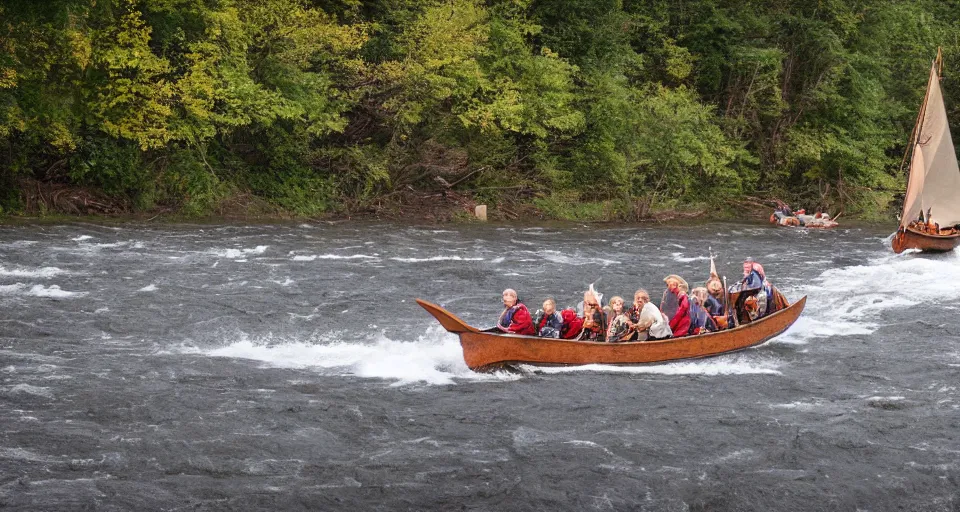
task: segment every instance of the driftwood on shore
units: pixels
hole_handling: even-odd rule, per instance
[[[55,212],[77,215],[114,215],[128,213],[132,210],[129,201],[110,197],[103,193],[93,189],[68,185],[60,183],[43,182],[35,180],[24,180],[20,185],[25,212],[32,214]]]

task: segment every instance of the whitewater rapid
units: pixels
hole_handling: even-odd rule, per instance
[[[22,510],[115,509],[418,510],[473,508],[484,510],[780,510],[786,502],[801,510],[938,510],[960,501],[957,427],[960,333],[951,320],[960,307],[959,255],[893,254],[888,245],[891,228],[867,226],[811,231],[713,223],[668,226],[478,225],[436,227],[373,223],[310,223],[221,226],[76,224],[0,226],[0,439],[0,505]],[[465,366],[458,341],[415,303],[415,297],[438,303],[478,328],[492,325],[501,310],[501,290],[514,287],[533,310],[548,296],[573,307],[592,282],[604,295],[630,297],[640,286],[659,298],[667,274],[680,274],[693,286],[707,279],[711,251],[721,274],[735,281],[745,257],[754,257],[791,302],[807,296],[806,311],[788,331],[760,346],[712,358],[630,367],[596,365],[556,368],[523,365],[515,372],[474,373]]]
[[[658,296],[663,286],[647,276],[680,272],[693,283],[707,274],[710,249],[719,253],[718,263],[735,276],[737,260],[749,253],[763,259],[770,277],[792,301],[808,295],[806,311],[786,333],[758,348],[707,360],[676,362],[629,369],[600,365],[542,370],[547,373],[590,372],[621,372],[690,375],[780,374],[784,362],[769,354],[766,345],[791,344],[799,345],[873,334],[884,322],[886,313],[934,303],[952,307],[960,293],[960,260],[955,252],[933,257],[889,252],[889,238],[874,236],[857,247],[855,258],[835,266],[832,252],[805,254],[795,248],[745,251],[728,238],[712,241],[709,248],[695,242],[659,244],[642,230],[608,230],[599,239],[599,247],[587,253],[579,244],[565,249],[567,233],[549,228],[499,228],[492,233],[509,237],[509,253],[452,231],[405,228],[405,233],[426,239],[407,245],[395,232],[375,242],[350,235],[335,240],[316,238],[317,225],[300,225],[306,243],[297,244],[295,229],[274,243],[260,243],[236,227],[227,239],[230,245],[204,243],[204,231],[173,233],[173,244],[115,236],[110,230],[36,240],[20,239],[4,242],[9,250],[35,253],[43,245],[35,266],[9,260],[0,263],[0,296],[7,300],[46,299],[77,300],[91,295],[108,303],[107,292],[121,299],[101,310],[115,312],[123,308],[123,295],[138,294],[153,302],[188,287],[211,291],[212,297],[265,296],[287,289],[276,307],[283,313],[283,298],[298,297],[278,331],[243,330],[230,320],[209,332],[158,343],[158,350],[218,357],[247,359],[278,367],[309,368],[324,374],[387,380],[394,384],[420,383],[446,385],[462,382],[491,382],[508,377],[477,375],[464,365],[456,336],[446,333],[411,301],[415,295],[429,299],[448,298],[452,310],[484,328],[496,318],[498,290],[508,284],[519,289],[533,310],[546,295],[556,296],[561,306],[573,306],[584,283],[595,282],[608,295],[632,295],[631,278]],[[98,277],[97,262],[106,256],[120,259],[132,269],[109,292],[82,284]],[[171,271],[203,267],[205,272],[189,271],[189,283],[178,283],[176,277],[150,278],[137,259],[175,265]],[[817,234],[741,228],[732,235],[761,237],[770,233],[804,242]],[[418,293],[400,287],[377,285],[398,273],[422,281],[424,292]],[[464,271],[481,278],[477,284],[457,277]],[[497,284],[480,289],[490,276],[502,276]],[[336,327],[323,325],[333,316],[346,321]],[[562,291],[536,285],[554,282],[565,285]],[[535,293],[526,293],[523,283],[534,284]],[[366,300],[377,315],[365,314]],[[55,266],[46,264],[53,259],[66,261]],[[364,297],[355,300],[361,282]],[[462,300],[479,294],[481,300]]]

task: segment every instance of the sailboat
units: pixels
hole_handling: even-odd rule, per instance
[[[960,243],[960,230],[955,228],[960,222],[960,171],[949,128],[940,82],[942,67],[942,55],[939,49],[931,68],[924,101],[920,109],[908,150],[911,154],[906,193],[899,227],[892,240],[892,248],[897,254],[909,249],[931,252],[951,251]]]

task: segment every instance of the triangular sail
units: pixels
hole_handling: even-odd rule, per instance
[[[930,209],[932,221],[943,227],[952,226],[960,223],[960,171],[947,120],[946,110],[939,82],[939,76],[935,63],[931,69],[928,85],[926,99],[918,125],[916,144],[913,149],[903,213],[901,219],[901,225],[906,226],[912,221],[917,220],[921,212]]]

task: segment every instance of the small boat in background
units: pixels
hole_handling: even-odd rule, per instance
[[[777,200],[777,207],[770,217],[770,222],[778,226],[801,227],[811,229],[828,229],[836,227],[840,224],[835,220],[841,216],[842,212],[835,217],[831,218],[829,214],[823,213],[818,210],[814,215],[808,215],[803,208],[795,212],[783,201]]]
[[[941,252],[953,250],[960,242],[960,197],[960,171],[949,128],[940,82],[942,69],[942,52],[938,49],[937,56],[931,67],[926,93],[912,134],[908,152],[904,157],[911,156],[903,208],[900,218],[900,225],[892,240],[892,248],[897,254],[911,248],[927,252]]]
[[[804,220],[799,216],[786,217],[778,219],[772,214],[769,221],[777,226],[794,227],[813,229],[829,229],[837,227],[840,224],[835,220],[828,218],[815,218],[811,220]]]

